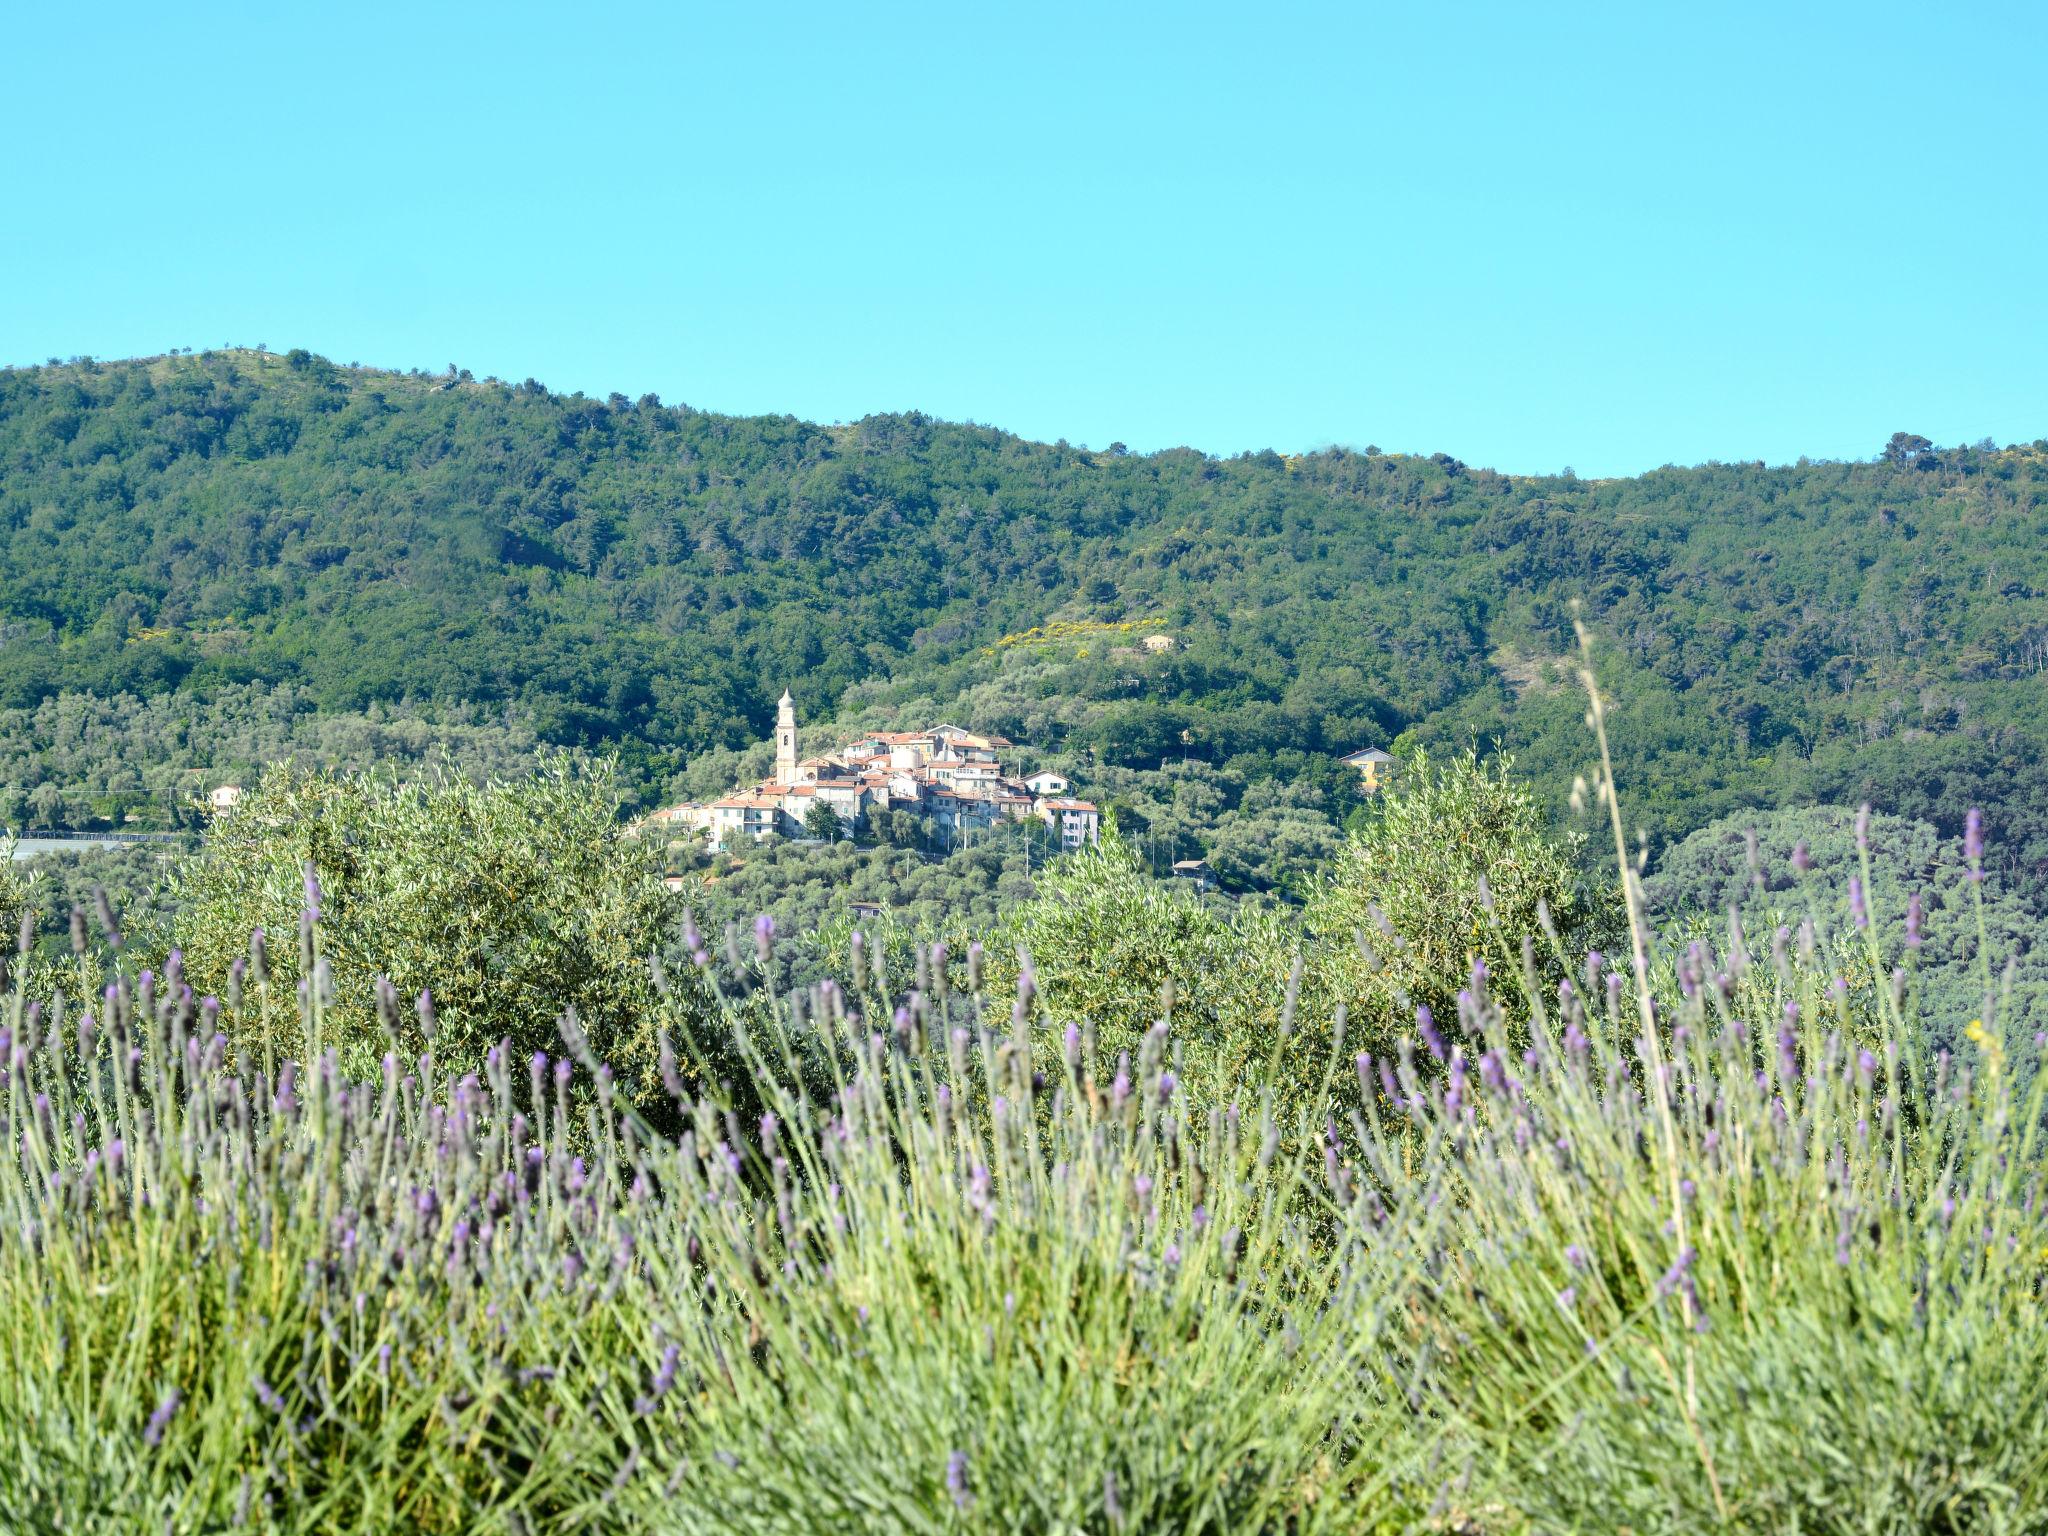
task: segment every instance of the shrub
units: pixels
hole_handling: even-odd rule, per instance
[[[2022,1102],[2020,1067],[1996,1010],[1965,1025],[1959,1055],[1929,1055],[1896,928],[1667,946],[1631,913],[1623,964],[1593,953],[1555,977],[1528,950],[1470,973],[1440,1023],[1349,1061],[1351,1113],[1312,1054],[1276,1051],[1281,1076],[1254,1096],[1222,1049],[1261,985],[1279,1033],[1308,1012],[1273,968],[1281,939],[1147,888],[1117,844],[1062,867],[1035,929],[1072,1000],[1104,1010],[1120,1047],[1111,1070],[1020,964],[1013,999],[989,988],[993,955],[926,948],[883,975],[850,938],[846,981],[776,1000],[772,924],[724,970],[688,930],[689,972],[642,1015],[642,1029],[700,1013],[710,1045],[694,1086],[656,1044],[669,1130],[635,1110],[574,1027],[568,1061],[490,1048],[475,1071],[407,1049],[352,1083],[337,1052],[268,1069],[238,998],[195,999],[179,956],[91,991],[92,1011],[34,1003],[16,965],[0,1060],[0,1529],[729,1532],[815,1530],[1352,1533],[1398,1530],[2048,1533],[2048,1204],[2041,1199],[2044,1074]],[[1167,979],[1209,1030],[1207,1041],[1144,1018],[1142,988]],[[318,1044],[339,968],[315,969],[293,1037]],[[316,892],[315,955],[342,904]],[[1828,971],[1856,946],[1870,987]]]
[[[1577,833],[1562,847],[1544,832],[1544,817],[1503,756],[1482,764],[1471,751],[1440,765],[1419,751],[1364,814],[1309,899],[1305,922],[1323,941],[1331,986],[1360,1028],[1383,1040],[1410,1027],[1417,1007],[1428,1007],[1439,1020],[1452,1017],[1476,961],[1503,975],[1520,972],[1524,938],[1535,938],[1540,960],[1554,969],[1556,954],[1581,953],[1612,940],[1622,909],[1617,895],[1586,892],[1574,874]]]
[[[1015,909],[991,942],[1003,984],[1015,976],[1014,955],[1027,954],[1046,1007],[1056,1022],[1085,1022],[1104,1066],[1134,1052],[1153,1023],[1166,1018],[1192,1058],[1201,1090],[1212,1081],[1241,1085],[1266,1078],[1286,1023],[1291,1027],[1281,1083],[1313,1083],[1329,1058],[1328,1018],[1311,1004],[1304,1013],[1297,983],[1290,1008],[1290,978],[1300,942],[1277,917],[1207,905],[1184,885],[1153,880],[1143,870],[1133,849],[1112,831],[1094,848],[1083,849],[1046,867],[1035,899]],[[1057,1042],[1041,1041],[1041,1052],[1052,1051]]]
[[[1980,1022],[1969,1025],[1971,1061],[1925,1058],[1916,1022],[1878,994],[1889,1037],[1879,1051],[1856,1046],[1847,994],[1811,968],[1728,949],[1675,957],[1676,989],[1659,997],[1650,1031],[1632,978],[1590,962],[1581,995],[1566,982],[1547,1011],[1535,995],[1511,1013],[1484,990],[1464,1001],[1441,1091],[1400,1069],[1396,1129],[1380,1125],[1367,1146],[1383,1199],[1414,1201],[1402,1160],[1418,1138],[1443,1151],[1429,1193],[1442,1217],[1413,1268],[1419,1282],[1404,1353],[1432,1376],[1431,1397],[1454,1437],[1474,1447],[1472,1498],[1514,1508],[1541,1530],[1931,1532],[2048,1530],[2048,1305],[2048,1215],[2041,1210],[2040,1091],[2016,1104],[2008,1055]],[[1743,1006],[1769,989],[1798,999],[1776,1010]],[[1524,1010],[1538,1018],[1526,1056],[1518,1047]],[[1776,970],[1770,988],[1745,987],[1745,972]]]
[[[429,990],[437,1018],[433,1049],[447,1066],[476,1071],[489,1047],[508,1038],[520,1055],[559,1044],[556,1017],[572,1008],[597,1050],[644,1095],[657,1089],[654,1034],[659,1010],[648,964],[681,914],[657,877],[646,849],[621,835],[610,768],[552,756],[529,780],[482,785],[452,775],[411,779],[275,768],[215,827],[203,851],[174,881],[175,937],[189,982],[199,992],[226,996],[250,950],[251,930],[265,930],[272,987],[286,1000],[306,973],[305,946],[297,941],[309,862],[319,879],[319,953],[331,973],[333,1004],[322,1023],[349,1076],[373,1076],[390,1038],[408,1055],[427,1044],[413,1001]],[[233,1043],[275,1053],[279,1042],[238,1036]],[[379,1006],[378,978],[387,978],[396,997]],[[250,1030],[267,1015],[251,1009]]]
[[[1930,1044],[1953,1052],[1963,1049],[1962,1027],[1983,1008],[1986,950],[2011,966],[2012,998],[1998,1013],[2007,1045],[2023,1051],[2032,1034],[2048,1025],[2048,956],[2037,943],[2040,922],[2021,900],[2000,889],[1996,874],[1972,881],[1961,839],[1946,839],[1925,822],[1831,806],[1741,813],[1714,823],[1661,853],[1644,885],[1652,909],[1679,918],[1701,913],[1700,931],[1724,924],[1732,905],[1751,934],[1810,922],[1838,936],[1857,933],[1849,883],[1857,880],[1864,912],[1873,923],[1901,930],[1910,904],[1915,910],[1914,941],[1897,956],[1909,974],[1922,1028],[1932,1031]],[[1842,969],[1868,972],[1859,942],[1843,958]],[[1867,881],[1862,870],[1864,845],[1870,855]]]

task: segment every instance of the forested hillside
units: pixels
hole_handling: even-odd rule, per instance
[[[2048,881],[2048,445],[1939,449],[1903,436],[1872,462],[1664,469],[1629,481],[1508,476],[1451,459],[1335,449],[1311,455],[1091,452],[907,414],[833,426],[549,393],[543,386],[342,368],[314,356],[237,351],[0,371],[0,707],[33,712],[62,694],[135,695],[171,722],[280,685],[321,715],[402,714],[618,752],[626,779],[653,798],[761,736],[785,682],[813,720],[874,721],[936,708],[1111,773],[1174,760],[1182,778],[1235,809],[1258,783],[1309,784],[1332,816],[1343,808],[1332,756],[1368,744],[1503,742],[1555,806],[1586,757],[1581,704],[1566,685],[1572,599],[1602,637],[1624,788],[1655,839],[1673,839],[1744,806],[1870,801],[1954,836],[1969,802],[1985,804],[2007,876],[2037,896]],[[1177,641],[1165,655],[1134,651],[1134,636],[1158,631]],[[1286,813],[1285,795],[1259,792],[1259,815]]]

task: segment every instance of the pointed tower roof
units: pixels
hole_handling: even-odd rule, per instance
[[[793,704],[793,698],[790,690],[786,687],[781,697],[778,701],[778,705],[789,705]]]

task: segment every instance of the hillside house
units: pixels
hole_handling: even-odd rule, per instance
[[[1386,751],[1374,748],[1356,751],[1340,759],[1360,773],[1362,791],[1368,794],[1374,793],[1384,786],[1391,773],[1395,759]]]
[[[1053,828],[1063,851],[1073,851],[1083,846],[1097,844],[1100,840],[1100,815],[1098,807],[1092,803],[1076,799],[1057,798],[1040,801],[1038,808],[1041,818]]]
[[[684,802],[677,805],[656,810],[629,826],[628,831],[635,835],[650,831],[668,833],[673,840],[689,832],[710,830],[715,819],[712,807],[694,802]]]

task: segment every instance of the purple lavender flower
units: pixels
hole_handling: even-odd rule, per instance
[[[1811,870],[1813,861],[1806,840],[1799,840],[1791,856],[1791,862],[1795,870],[1803,875]]]
[[[1557,1303],[1561,1309],[1570,1312],[1575,1308],[1576,1300],[1576,1288],[1567,1286],[1557,1293]]]
[[[1922,946],[1923,904],[1922,894],[1916,891],[1909,896],[1905,926],[1905,942],[1908,947],[1916,950]]]
[[[281,1416],[287,1412],[287,1405],[281,1395],[263,1379],[261,1376],[253,1378],[252,1385],[254,1393],[261,1404],[272,1413]]]
[[[1587,1266],[1587,1256],[1583,1248],[1575,1243],[1567,1246],[1563,1253],[1568,1266],[1574,1270],[1584,1270]]]
[[[1682,1248],[1672,1264],[1657,1284],[1656,1293],[1661,1298],[1670,1296],[1689,1283],[1689,1273],[1697,1256],[1694,1248],[1689,1246]]]
[[[1416,1008],[1416,1019],[1419,1031],[1427,1047],[1438,1061],[1447,1061],[1449,1053],[1444,1040],[1435,1023],[1432,1012],[1426,1004]]]
[[[634,1411],[637,1416],[646,1416],[672,1388],[676,1378],[679,1361],[679,1346],[670,1343],[665,1350],[659,1367],[650,1385],[649,1393],[635,1400]]]
[[[1176,1075],[1170,1070],[1163,1070],[1160,1075],[1158,1082],[1158,1093],[1160,1101],[1163,1105],[1170,1101],[1177,1085]]]
[[[1860,931],[1869,928],[1869,917],[1864,890],[1860,877],[1851,875],[1848,882],[1849,900],[1853,925]]]
[[[969,1463],[965,1452],[956,1450],[949,1455],[945,1476],[946,1485],[956,1507],[963,1512],[972,1506],[973,1496],[969,1483]]]
[[[1447,1118],[1455,1120],[1462,1118],[1464,1107],[1464,1091],[1466,1079],[1466,1068],[1464,1059],[1461,1054],[1451,1062],[1447,1085],[1443,1098],[1444,1113]]]
[[[170,1421],[182,1402],[181,1393],[174,1387],[163,1398],[148,1420],[144,1434],[145,1444],[153,1450],[159,1446]]]
[[[1981,880],[1981,863],[1984,849],[1983,838],[1983,821],[1981,809],[1971,806],[1966,815],[1964,842],[1965,856],[1971,867],[1971,880]]]

